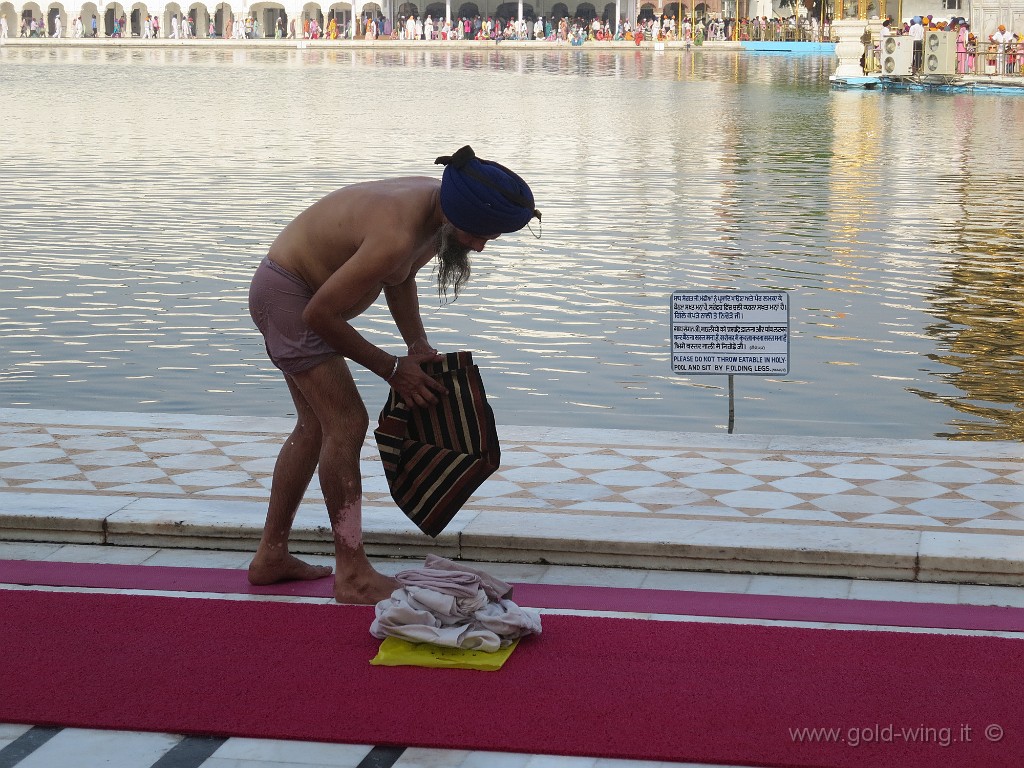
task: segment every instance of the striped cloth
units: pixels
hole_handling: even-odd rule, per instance
[[[499,468],[500,454],[493,412],[487,402],[479,368],[473,364],[470,351],[444,354],[444,361],[424,364],[423,369],[447,388],[448,396],[439,398],[436,406],[411,410],[392,389],[374,432],[392,497],[405,514],[427,535],[434,537],[441,533],[474,491]]]

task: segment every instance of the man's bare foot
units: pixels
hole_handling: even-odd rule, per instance
[[[248,580],[251,585],[267,585],[283,581],[296,580],[313,580],[326,577],[332,574],[333,570],[330,566],[314,566],[299,559],[289,553],[276,557],[267,557],[258,553],[248,567]]]
[[[340,573],[335,579],[334,595],[337,602],[348,604],[362,604],[373,605],[389,597],[397,589],[401,586],[397,579],[379,573],[371,569],[368,573],[363,573],[343,579]]]

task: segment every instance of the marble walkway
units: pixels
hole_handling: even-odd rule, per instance
[[[389,499],[375,447],[369,439],[363,452],[368,546],[378,569],[389,574],[415,565],[427,551],[468,559],[506,581],[732,595],[831,598],[841,601],[930,604],[933,616],[972,606],[1024,607],[1024,469],[1021,446],[1004,443],[821,439],[503,427],[503,465],[436,541],[414,530]],[[245,569],[260,532],[274,457],[291,424],[279,419],[0,409],[0,560]],[[147,768],[710,768],[686,763],[270,740],[86,729],[0,722],[0,768],[61,768],[68,765]],[[709,621],[804,626],[825,631],[949,632],[1021,639],[1022,633],[901,626],[858,626],[766,619],[733,619],[595,612],[650,620]],[[297,520],[298,547],[312,563],[330,563],[330,540],[315,486]],[[179,597],[316,600],[330,604],[330,598],[283,598],[167,593]],[[7,583],[1,589],[95,589]]]
[[[786,437],[501,426],[502,465],[436,540],[428,539],[410,524],[390,499],[372,435],[367,438],[362,455],[365,537],[370,554],[383,557],[420,557],[429,552],[466,560],[871,579],[1001,585],[1024,585],[1024,447],[1015,443]],[[0,540],[252,551],[261,531],[274,459],[292,423],[286,419],[0,409]],[[332,550],[326,517],[315,480],[295,522],[294,551],[325,554]]]

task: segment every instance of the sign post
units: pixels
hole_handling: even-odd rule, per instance
[[[733,432],[734,413],[733,398],[733,375],[785,375],[789,373],[789,296],[785,291],[740,290],[718,291],[679,291],[672,293],[670,309],[672,369],[674,373],[684,375],[703,375],[712,374],[729,376],[729,434]]]

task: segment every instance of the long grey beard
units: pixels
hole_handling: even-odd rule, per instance
[[[445,223],[442,227],[440,233],[440,242],[437,255],[438,260],[437,275],[439,296],[446,299],[448,294],[448,288],[452,289],[453,296],[452,302],[458,298],[461,288],[468,279],[470,274],[469,247],[462,244],[454,237],[455,227],[450,223]]]

